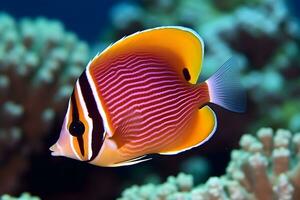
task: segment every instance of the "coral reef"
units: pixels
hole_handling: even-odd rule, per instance
[[[75,34],[65,31],[63,26],[60,22],[48,20],[43,18],[15,20],[10,16],[0,12],[0,106],[0,193],[9,192],[15,187],[21,174],[26,168],[28,164],[27,160],[32,153],[38,152],[41,148],[45,134],[51,132],[54,117],[58,114],[62,115],[65,111],[66,101],[73,88],[74,81],[84,68],[88,60],[88,48],[87,44],[79,40]]]
[[[119,200],[151,199],[162,200],[186,200],[190,199],[197,200],[225,200],[229,199],[236,200],[266,200],[270,199],[291,200],[300,199],[300,164],[299,160],[300,152],[300,133],[292,134],[289,130],[279,129],[274,133],[273,129],[269,128],[262,128],[257,131],[256,136],[248,134],[243,135],[240,141],[240,150],[232,150],[231,160],[226,170],[226,174],[220,177],[210,177],[205,184],[194,186],[193,180],[193,176],[181,173],[176,177],[170,176],[165,183],[159,185],[149,184],[141,186],[133,186],[123,192]]]
[[[40,200],[40,198],[35,196],[32,196],[28,193],[23,193],[19,196],[21,197],[13,197],[9,195],[4,195],[0,196],[0,199],[3,200]]]
[[[179,170],[184,173],[192,175],[195,183],[200,183],[206,180],[210,175],[212,166],[208,159],[201,157],[197,155],[198,156],[194,156],[187,158],[184,160],[182,162]]]
[[[243,73],[242,81],[249,92],[250,106],[254,104],[256,105],[248,108],[255,112],[253,119],[261,119],[253,121],[249,130],[253,131],[264,125],[275,127],[287,127],[294,131],[300,130],[300,115],[299,110],[293,108],[300,107],[299,100],[299,90],[300,62],[298,58],[300,54],[300,29],[299,24],[293,17],[289,11],[285,1],[281,0],[275,1],[271,0],[233,1],[225,1],[216,0],[212,1],[204,0],[206,1],[190,0],[191,1],[179,0],[174,1],[166,0],[157,0],[153,1],[143,0],[141,4],[124,3],[116,5],[111,14],[113,25],[112,31],[107,35],[107,39],[113,41],[124,35],[147,28],[168,25],[181,25],[190,27],[196,30],[203,38],[206,46],[203,71],[200,78],[203,80],[213,73],[227,59],[231,57],[236,58]],[[262,101],[267,98],[269,101]]]
[[[142,186],[134,186],[125,190],[119,199],[193,200],[228,199],[238,200],[273,199],[300,199],[300,133],[296,133],[300,128],[300,89],[300,33],[299,22],[294,19],[287,7],[287,1],[281,0],[225,0],[142,0],[140,1],[119,1],[113,8],[110,13],[112,28],[101,27],[105,34],[94,48],[93,56],[107,46],[126,35],[148,28],[167,25],[179,25],[193,28],[203,37],[205,44],[205,56],[201,80],[206,79],[227,59],[233,56],[237,59],[242,75],[242,81],[249,92],[249,103],[247,115],[230,116],[216,107],[220,134],[215,134],[214,138],[200,148],[202,157],[198,157],[199,151],[195,149],[181,155],[160,159],[154,159],[150,163],[124,168],[110,168],[100,169],[78,162],[50,157],[48,150],[49,145],[45,145],[45,137],[50,142],[50,134],[57,136],[61,124],[56,122],[64,115],[67,99],[74,85],[74,81],[85,66],[90,57],[90,48],[72,33],[65,30],[61,22],[41,18],[17,20],[6,14],[0,12],[0,194],[17,194],[21,191],[30,191],[42,198],[59,199],[113,199],[123,185],[150,183]],[[275,132],[268,128],[260,129],[256,136],[252,134],[243,135],[240,142],[240,149],[232,151],[231,160],[223,176],[210,178],[203,184],[210,174],[223,174],[224,167],[229,152],[246,125],[250,133],[262,126],[287,127],[290,131],[279,129]],[[25,193],[18,198],[2,195],[0,199],[40,199]],[[170,176],[165,183],[158,184],[162,178],[170,174],[176,174],[178,170],[183,171],[177,176]],[[229,118],[234,127],[226,123]]]

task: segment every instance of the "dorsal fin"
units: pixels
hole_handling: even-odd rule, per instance
[[[175,69],[177,71],[183,76],[183,71],[185,67],[190,75],[190,80],[187,81],[193,84],[196,83],[201,70],[202,63],[204,51],[204,45],[202,40],[198,34],[192,30],[188,28],[177,26],[166,26],[145,30],[131,35],[123,38],[108,47],[101,53],[95,56],[91,61],[88,66],[92,68],[100,66],[100,63],[105,63],[106,61],[116,57],[116,56],[128,53],[143,51],[144,52],[156,53],[164,57],[170,61]]]

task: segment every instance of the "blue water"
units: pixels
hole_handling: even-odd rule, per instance
[[[300,20],[300,1],[298,0],[289,0],[289,6],[294,15]]]
[[[134,0],[130,1],[114,0],[92,0],[84,1],[80,0],[76,1],[50,0],[28,0],[24,1],[12,0],[0,0],[0,11],[4,11],[7,12],[16,18],[28,17],[32,17],[43,16],[52,19],[57,19],[63,22],[66,28],[72,31],[77,33],[81,39],[91,42],[96,40],[102,32],[104,27],[108,25],[109,9],[115,4],[119,2],[133,2]],[[289,6],[294,15],[300,18],[300,0],[289,0]]]
[[[73,1],[53,0],[49,1],[45,0],[18,0],[0,0],[0,10],[8,13],[16,18],[28,17],[32,17],[43,16],[52,19],[56,19],[62,21],[67,29],[77,33],[80,38],[88,41],[92,41],[96,39],[100,35],[103,28],[109,22],[108,17],[109,8],[111,8],[114,4],[119,2],[121,0],[103,0]]]

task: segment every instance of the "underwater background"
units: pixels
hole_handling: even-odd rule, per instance
[[[14,0],[8,1],[0,0],[0,191],[1,199],[39,199],[122,199],[126,200],[145,199],[171,200],[176,199],[300,199],[300,23],[300,1],[268,0],[168,0],[112,1],[108,0],[72,1],[40,1],[36,0],[18,1]],[[212,138],[202,146],[174,156],[156,156],[150,161],[128,167],[112,168],[103,168],[61,157],[52,157],[48,149],[57,140],[67,106],[67,101],[73,88],[74,82],[81,73],[88,62],[97,52],[126,35],[145,29],[165,25],[179,25],[189,27],[197,31],[203,38],[205,45],[204,61],[200,80],[204,80],[229,58],[234,56],[238,60],[243,84],[247,91],[247,112],[243,114],[236,114],[212,105],[218,116],[218,129]]]

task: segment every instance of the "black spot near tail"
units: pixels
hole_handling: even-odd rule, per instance
[[[186,81],[190,81],[191,77],[189,72],[187,68],[184,68],[183,70],[183,74]]]

